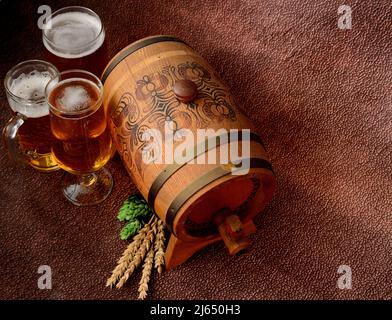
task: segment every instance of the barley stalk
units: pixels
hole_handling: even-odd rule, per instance
[[[158,223],[158,228],[157,235],[155,239],[155,247],[154,245],[155,255],[154,259],[155,265],[155,269],[157,269],[159,274],[161,274],[165,263],[164,256],[164,252],[165,248],[164,244],[165,238],[164,228],[164,224],[160,219]]]
[[[148,231],[135,255],[133,257],[129,264],[127,265],[126,270],[115,287],[120,288],[125,284],[129,277],[135,270],[143,261],[147,253],[150,249],[156,233],[157,229],[156,225],[158,219],[154,218],[149,231]]]
[[[146,298],[148,289],[148,284],[150,280],[150,278],[154,263],[154,255],[155,251],[153,247],[151,245],[151,247],[144,262],[143,267],[142,276],[139,285],[139,290],[138,288],[139,295],[138,299],[143,300]]]

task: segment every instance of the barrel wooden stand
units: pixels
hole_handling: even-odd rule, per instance
[[[276,187],[274,174],[263,144],[254,126],[237,108],[230,93],[211,66],[196,52],[181,40],[170,36],[154,36],[135,42],[118,53],[109,63],[102,76],[105,94],[104,103],[108,117],[108,124],[117,149],[129,174],[141,193],[172,233],[166,253],[167,268],[172,268],[182,263],[200,249],[219,240],[223,240],[231,256],[249,246],[248,235],[256,231],[252,220],[265,206],[272,197]],[[162,159],[170,159],[168,151],[162,148],[162,143],[170,142],[176,149],[183,141],[181,135],[185,128],[197,138],[198,129],[209,129],[217,134],[195,141],[193,153],[182,162],[159,161],[157,149],[162,152]],[[250,148],[249,154],[230,157],[229,161],[219,161],[220,157],[230,150],[240,150],[248,144]],[[209,163],[204,160],[210,157],[210,152],[215,152],[217,162]],[[232,129],[239,130],[238,134],[228,135]],[[176,136],[167,134],[169,128]],[[249,164],[244,169],[241,164]]]
[[[165,255],[166,267],[168,269],[173,268],[183,263],[195,253],[203,248],[212,244],[219,241],[224,241],[225,238],[221,236],[217,236],[207,240],[184,241],[180,239],[171,234]],[[247,236],[255,232],[256,232],[256,227],[252,221],[248,221],[248,222],[244,224],[245,236]]]

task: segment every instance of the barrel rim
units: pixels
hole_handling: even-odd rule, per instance
[[[165,219],[165,223],[171,233],[175,234],[174,229],[174,222],[178,214],[185,203],[194,195],[199,191],[213,182],[219,179],[231,174],[231,170],[225,168],[221,166],[218,166],[202,175],[197,179],[193,181],[177,195],[170,205],[166,212]],[[273,175],[275,175],[271,163],[267,160],[263,158],[256,157],[252,157],[248,159],[250,163],[250,169],[262,169],[267,170]]]
[[[234,214],[238,215],[243,223],[245,223],[251,220],[264,209],[265,205],[269,202],[275,192],[277,187],[275,174],[270,170],[263,168],[250,168],[249,172],[244,175],[226,175],[208,184],[208,192],[221,188],[231,188],[233,181],[246,180],[251,184],[253,188],[251,193],[246,193],[246,200],[238,206],[234,207],[227,205],[225,208],[232,210]],[[220,237],[218,230],[214,233],[209,233],[200,233],[196,234],[189,230],[190,225],[187,222],[189,214],[184,214],[189,211],[196,218],[198,210],[195,210],[206,193],[201,189],[189,198],[179,210],[172,224],[172,232],[176,237],[185,241],[195,241],[211,239],[215,237]],[[214,224],[214,217],[220,210],[213,210],[210,221]],[[266,188],[262,187],[267,180],[271,183],[271,187]],[[252,195],[253,191],[256,191],[253,197]],[[255,187],[256,183],[260,185]]]
[[[105,68],[102,74],[101,78],[101,82],[104,83],[116,66],[127,57],[137,51],[143,48],[156,43],[165,42],[177,42],[182,43],[189,46],[186,42],[174,36],[170,35],[154,35],[156,36],[151,36],[140,39],[130,44],[117,53],[109,62]]]
[[[147,198],[148,203],[151,208],[155,209],[155,201],[157,197],[159,192],[169,179],[178,171],[183,167],[190,161],[196,159],[200,155],[210,150],[211,149],[211,145],[217,148],[221,145],[222,141],[222,136],[217,136],[207,140],[206,140],[200,145],[195,146],[193,153],[194,156],[186,162],[181,164],[174,163],[166,166],[161,172],[154,180],[150,187]],[[265,145],[259,135],[252,131],[249,134],[249,141],[259,143],[265,151],[266,149]],[[227,143],[246,140],[243,136],[241,131],[239,131],[237,136],[233,137],[229,136],[229,139],[222,144]]]

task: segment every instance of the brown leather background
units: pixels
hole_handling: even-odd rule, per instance
[[[392,169],[392,9],[389,1],[344,1],[353,8],[353,30],[343,31],[337,28],[337,8],[343,2],[334,0],[218,1],[145,1],[45,1],[55,10],[65,5],[78,4],[90,7],[100,15],[106,27],[109,50],[113,54],[131,42],[145,36],[157,34],[172,34],[182,38],[209,60],[229,86],[242,110],[257,123],[267,145],[278,178],[279,190],[271,204],[255,221],[258,227],[249,253],[236,257],[228,257],[222,244],[209,247],[178,268],[153,279],[149,296],[154,299],[231,299],[319,299],[392,298]],[[0,155],[0,298],[65,299],[135,299],[140,274],[134,276],[123,290],[110,290],[104,287],[105,281],[126,244],[117,238],[121,225],[115,218],[118,208],[127,195],[136,191],[118,159],[108,165],[115,179],[115,187],[109,199],[101,205],[88,208],[76,208],[63,198],[58,186],[62,173],[45,174],[14,167],[1,146]],[[42,43],[36,23],[38,6],[42,1],[4,1],[0,2],[1,20],[1,79],[11,66],[22,60],[41,57]],[[49,264],[53,271],[53,290],[37,289],[38,265]],[[337,288],[338,267],[343,264],[351,266],[353,274],[353,289],[343,291]],[[10,114],[2,87],[0,123],[3,127]]]

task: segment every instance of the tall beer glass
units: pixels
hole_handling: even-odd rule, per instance
[[[50,130],[49,113],[49,108],[45,98],[45,88],[48,82],[59,75],[58,70],[51,64],[44,61],[36,60],[30,60],[21,63],[13,67],[5,76],[4,84],[9,105],[14,114],[3,130],[3,139],[11,159],[18,163],[28,164],[34,168],[41,171],[53,171],[59,169],[51,153],[51,145],[54,140]]]
[[[59,77],[50,81],[47,86],[45,92],[50,111],[50,120],[51,130],[55,138],[52,148],[53,155],[59,166],[72,175],[65,175],[62,182],[63,192],[67,199],[77,205],[88,205],[100,203],[108,196],[112,188],[113,182],[111,175],[103,166],[107,163],[111,156],[113,149],[112,139],[107,128],[106,116],[102,101],[103,97],[103,86],[99,79],[91,73],[81,70],[71,70],[60,73]]]
[[[89,71],[100,77],[108,61],[107,49],[105,39],[105,31],[102,23],[98,15],[88,8],[77,6],[66,7],[54,12],[47,20],[47,24],[51,27],[43,30],[43,42],[47,60],[51,62],[61,71],[73,69],[81,69]]]

